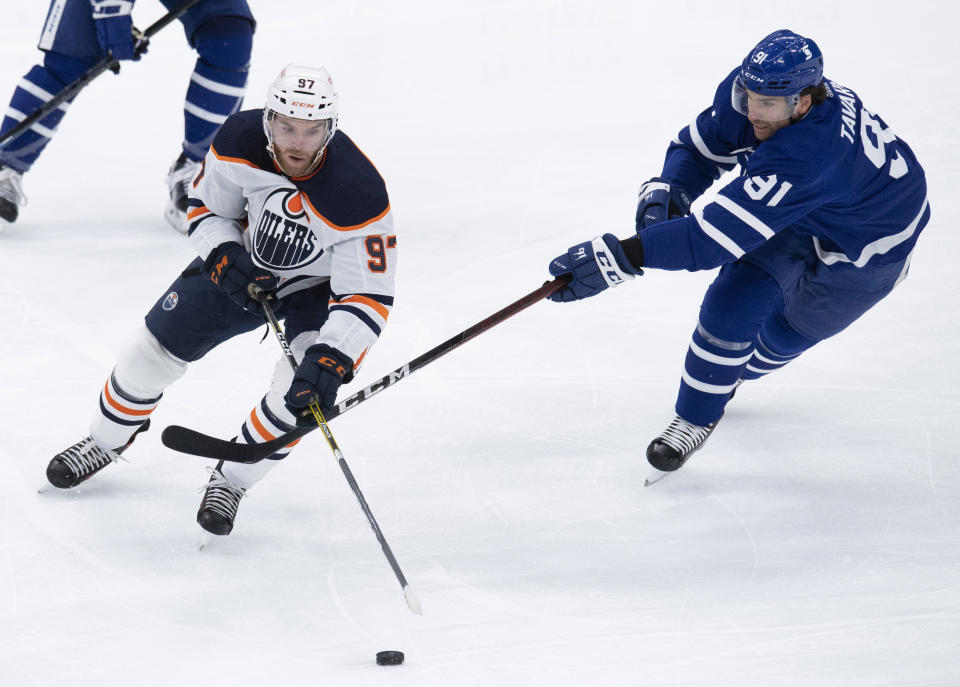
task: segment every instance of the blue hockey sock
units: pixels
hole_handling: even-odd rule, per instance
[[[727,341],[713,335],[698,323],[687,352],[676,407],[677,415],[696,425],[704,426],[719,419],[743,371],[753,352],[753,343],[748,341]]]
[[[795,331],[787,322],[783,314],[778,312],[770,316],[763,324],[757,336],[756,348],[742,375],[745,380],[755,380],[780,368],[795,359],[803,352],[817,343]]]
[[[67,82],[61,82],[47,66],[35,65],[17,84],[6,113],[0,126],[0,134],[9,131],[62,90]],[[68,101],[63,103],[24,132],[6,142],[0,152],[0,164],[21,172],[28,171],[49,142],[69,105]]]
[[[682,418],[696,425],[704,426],[719,419],[748,362],[753,354],[757,332],[782,300],[777,282],[765,272],[752,265],[738,261],[724,266],[704,296],[697,328],[693,335],[686,357],[675,411]]]
[[[203,159],[215,135],[226,118],[240,109],[245,91],[252,45],[252,26],[247,20],[239,17],[217,17],[204,23],[194,34],[194,42],[199,55],[188,89],[184,106],[185,126],[183,149],[188,158],[199,161]]]

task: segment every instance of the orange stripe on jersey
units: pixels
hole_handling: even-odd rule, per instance
[[[367,306],[374,310],[385,320],[389,317],[389,311],[386,307],[374,300],[364,296],[359,295],[355,295],[334,302],[343,303],[357,302]]]
[[[196,188],[203,177],[205,173],[205,157],[201,164],[200,169],[198,173],[194,179],[192,183],[192,187]]]
[[[196,217],[202,214],[210,213],[212,212],[208,207],[203,206],[192,209],[187,215],[188,220],[192,220]]]
[[[108,404],[118,411],[127,415],[140,416],[146,416],[153,412],[153,408],[146,410],[135,410],[118,403],[111,395],[109,391],[109,379],[104,388],[104,394]]]
[[[368,350],[369,349],[365,348],[358,358],[353,367],[354,371],[358,369],[364,358]]]
[[[224,156],[220,155],[211,145],[210,150],[218,160],[235,163],[247,165],[256,169],[261,169],[251,161],[241,158]]]
[[[277,438],[267,430],[256,415],[256,407],[250,412],[250,420],[251,424],[265,441],[269,441]]]
[[[308,205],[312,212],[331,228],[338,231],[350,231],[363,228],[382,219],[390,212],[390,204],[378,215],[359,224],[348,226],[341,226],[334,223],[319,213],[310,201],[309,197],[305,194],[301,194],[305,203]]]

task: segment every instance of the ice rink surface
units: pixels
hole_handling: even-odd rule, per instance
[[[351,393],[542,284],[548,261],[571,245],[606,231],[630,235],[638,184],[659,172],[667,142],[711,100],[715,86],[762,35],[785,26],[818,40],[828,76],[852,88],[911,145],[927,170],[933,214],[905,283],[852,327],[777,374],[741,389],[712,438],[682,472],[646,490],[644,447],[670,420],[683,357],[710,273],[655,273],[586,303],[537,304],[332,423],[337,440],[425,610],[411,615],[372,533],[319,432],[308,439],[244,499],[234,533],[198,552],[195,514],[211,462],[176,454],[161,445],[158,430],[171,422],[230,437],[266,388],[279,348],[253,333],[219,347],[172,388],[127,457],[75,491],[38,493],[49,457],[82,437],[119,348],[192,255],[190,245],[162,220],[166,168],[179,152],[182,100],[194,59],[177,24],[157,36],[144,60],[95,81],[72,106],[51,146],[24,181],[30,204],[0,236],[2,437],[0,445],[0,685],[12,687],[416,685],[789,686],[954,686],[960,683],[960,384],[958,294],[960,151],[954,2],[776,2],[430,1],[334,3],[276,0],[252,4],[259,21],[246,107],[260,107],[267,83],[288,60],[328,66],[342,95],[341,124],[385,175],[399,228],[399,302]],[[6,6],[0,32],[0,98],[5,100],[34,59],[45,2]],[[373,655],[387,648],[407,653],[403,667],[378,667]],[[142,1],[133,10],[143,27],[162,14],[160,3]]]

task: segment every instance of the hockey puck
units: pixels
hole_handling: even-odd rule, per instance
[[[376,661],[378,665],[401,665],[404,661],[404,654],[400,651],[381,651],[376,654]]]

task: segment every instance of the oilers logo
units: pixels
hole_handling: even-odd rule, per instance
[[[303,197],[297,188],[283,188],[271,192],[264,201],[261,213],[252,235],[252,248],[258,263],[269,269],[286,270],[301,268],[317,260],[323,253],[323,249],[318,246],[316,238],[310,229],[308,217],[303,205]]]
[[[166,295],[162,303],[163,310],[167,311],[171,311],[177,306],[179,298],[177,292],[173,291]]]

